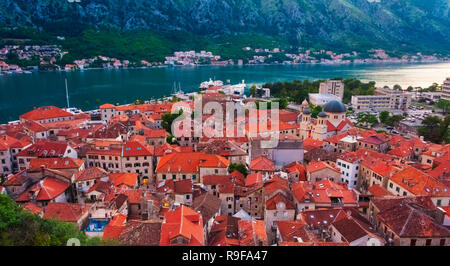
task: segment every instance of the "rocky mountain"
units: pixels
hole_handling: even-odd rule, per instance
[[[402,47],[414,49],[426,48],[438,51],[450,52],[450,0],[445,0],[1,0],[0,5],[0,26],[23,26],[46,30],[62,30],[69,31],[86,27],[110,27],[125,31],[135,30],[168,31],[176,30],[204,36],[216,36],[226,34],[258,33],[273,36],[280,36],[300,45],[309,45],[315,43],[320,43],[330,47],[337,46],[355,49],[359,46],[388,47]]]

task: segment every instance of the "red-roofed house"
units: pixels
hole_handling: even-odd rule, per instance
[[[74,174],[80,171],[84,170],[84,160],[67,157],[68,158],[35,158],[30,160],[29,167],[30,170],[39,170],[43,168],[54,169],[69,174]]]
[[[264,223],[264,221],[258,220],[253,220],[249,221],[245,220],[239,220],[238,222],[239,238],[239,242],[241,246],[268,246],[269,243]]]
[[[262,177],[267,177],[271,175],[275,172],[275,165],[273,161],[263,156],[260,156],[251,161],[249,167],[251,173],[260,173],[264,176]]]
[[[77,151],[71,147],[68,143],[64,142],[51,141],[47,140],[43,140],[35,143],[19,152],[17,155],[18,165],[20,170],[28,168],[30,163],[31,159],[36,158],[58,158],[65,157],[77,159],[78,158]]]
[[[322,161],[318,161],[320,162],[313,162],[307,165],[306,168],[306,172],[307,180],[311,182],[314,182],[326,179],[333,181],[339,182],[340,180],[340,176],[341,174],[339,170],[332,166]]]
[[[202,246],[206,244],[204,237],[204,231],[202,215],[193,210],[183,205],[174,210],[168,211],[165,215],[164,223],[162,224],[161,231],[160,246]]]
[[[138,174],[136,173],[110,173],[109,175],[109,179],[113,184],[116,188],[124,187],[132,189],[132,188],[136,188],[138,185]]]
[[[295,206],[292,200],[292,196],[290,193],[286,194],[279,192],[271,197],[266,199],[265,206],[264,221],[268,238],[269,244],[274,244],[276,241],[277,221],[295,221],[295,213],[296,211]]]
[[[76,224],[80,230],[84,226],[88,218],[89,212],[89,205],[83,205],[76,203],[51,202],[44,208],[44,212],[43,219],[55,219],[60,221],[69,222]]]
[[[199,152],[192,153],[172,153],[161,157],[156,168],[157,181],[169,179],[177,180],[192,179],[194,183],[202,182],[203,176],[210,175],[226,175],[228,172],[229,161],[225,158],[221,156],[212,154],[207,154]]]
[[[294,201],[298,212],[302,212],[306,210],[313,210],[318,208],[349,207],[358,207],[358,193],[354,190],[347,189],[346,183],[338,184],[329,180],[322,180],[315,183],[304,182],[300,182],[293,184],[292,191],[293,191]]]
[[[67,200],[69,193],[70,184],[68,183],[52,177],[46,177],[36,184],[35,184],[29,188],[15,199],[17,202],[21,203],[32,202],[39,206],[46,206],[50,202],[67,202]]]
[[[370,204],[371,215],[370,218],[376,226],[377,231],[381,233],[385,238],[389,240],[390,244],[396,246],[450,246],[450,230],[446,227],[442,225],[443,221],[443,215],[442,211],[435,207],[428,197],[398,197],[396,198],[385,198],[373,199]]]
[[[208,235],[208,246],[239,246],[239,238],[238,221],[241,219],[227,215],[222,215],[215,218],[209,234]]]
[[[104,169],[96,167],[89,167],[75,174],[74,178],[75,180],[77,190],[83,193],[86,193],[90,188],[92,186],[98,181],[105,181],[105,182],[109,180],[108,173]]]
[[[71,120],[73,119],[73,114],[54,106],[42,106],[44,107],[35,108],[35,109],[24,114],[20,116],[20,120],[23,122],[28,120],[29,121],[35,121],[41,123],[47,123],[60,121]]]
[[[174,186],[175,202],[181,204],[183,204],[187,206],[191,206],[192,205],[193,197],[193,184],[192,179],[185,179],[187,180],[182,180],[174,181]]]
[[[390,178],[388,183],[387,190],[391,193],[398,196],[430,196],[433,203],[437,206],[450,206],[450,188],[439,181],[419,170],[410,166],[396,173]]]
[[[380,134],[375,134],[377,135],[373,135],[359,139],[358,140],[358,148],[361,148],[373,150],[379,152],[384,153],[388,150],[389,146],[389,142],[388,141],[384,136]]]
[[[16,156],[21,150],[32,144],[27,141],[22,141],[5,134],[0,135],[0,174],[8,175],[12,173],[18,167],[17,163]]]

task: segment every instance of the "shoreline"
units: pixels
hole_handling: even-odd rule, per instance
[[[6,71],[0,71],[0,75],[9,75],[22,74],[53,72],[80,72],[92,70],[126,70],[128,69],[137,70],[141,69],[144,70],[156,68],[167,68],[202,67],[215,67],[219,68],[224,67],[237,67],[260,66],[298,66],[302,65],[309,66],[330,66],[369,65],[375,65],[406,64],[411,65],[430,64],[449,63],[450,60],[435,60],[431,61],[410,61],[406,62],[402,61],[385,61],[363,62],[335,63],[326,62],[314,63],[271,63],[249,64],[244,64],[240,65],[236,64],[219,65],[209,64],[179,65],[164,65],[147,67],[105,68],[98,67],[88,68],[69,70],[62,69],[48,70],[29,70],[28,73],[24,72]]]

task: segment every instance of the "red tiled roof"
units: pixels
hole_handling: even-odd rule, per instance
[[[80,159],[70,158],[71,157],[68,157],[64,158],[34,158],[30,160],[30,163],[29,168],[34,170],[39,169],[43,166],[44,168],[57,169],[79,169],[84,163],[84,161]]]
[[[174,181],[174,192],[177,194],[189,194],[193,192],[192,185],[192,181],[191,179],[188,179],[184,180]]]
[[[414,195],[421,196],[433,196],[450,197],[450,189],[439,181],[435,179],[421,171],[413,167],[410,166],[394,174],[390,179],[390,181],[395,183],[400,186]]]
[[[114,186],[119,187],[117,186],[124,185],[131,187],[133,187],[137,184],[138,174],[136,173],[110,173],[109,175],[109,179],[113,182]]]
[[[369,136],[359,140],[361,142],[377,145],[384,143],[385,141],[378,136],[376,135],[371,135],[373,136]]]
[[[104,176],[106,176],[109,174],[103,168],[95,167],[92,167],[84,169],[83,170],[76,173],[75,176],[75,182],[91,180],[95,179],[99,179]]]
[[[374,184],[368,188],[368,192],[372,195],[376,197],[392,196],[393,195],[384,188],[377,184]]]
[[[290,167],[289,166],[288,173],[292,173],[297,172],[299,176],[299,181],[306,181],[306,169],[302,164],[296,163],[295,164]]]
[[[246,177],[245,184],[246,187],[252,186],[256,184],[262,183],[262,177],[261,173],[253,173],[255,174],[250,174]]]
[[[55,198],[65,192],[65,190],[69,188],[69,184],[58,179],[51,177],[46,177],[38,183],[34,185],[30,188],[21,194],[16,200],[18,202],[25,202],[30,201],[30,194],[33,193],[36,195],[36,200],[40,201],[44,201],[51,200]]]
[[[295,210],[295,206],[292,201],[287,198],[284,194],[280,193],[277,193],[276,195],[266,201],[266,209],[269,210],[276,210],[279,203],[284,203],[286,211],[287,210]]]
[[[173,238],[180,236],[188,240],[188,246],[201,246],[205,244],[204,236],[203,231],[203,223],[201,215],[193,210],[183,205],[174,210],[166,212],[165,217],[165,223],[162,224],[161,231],[160,246],[168,246],[173,245],[170,243]]]
[[[140,204],[142,199],[143,193],[141,189],[131,189],[123,191],[123,194],[127,196],[128,198],[128,202],[131,204]]]
[[[118,240],[120,235],[123,231],[125,228],[125,226],[112,226],[108,224],[104,228],[104,230],[102,238],[104,240],[112,240],[110,239]]]
[[[407,238],[416,237],[442,237],[440,238],[450,237],[450,230],[444,226],[438,223],[426,214],[427,208],[422,205],[410,202],[410,199],[395,199],[393,202],[381,210],[377,215],[380,221],[387,225],[391,230],[401,237]],[[383,201],[391,201],[390,199]],[[397,204],[401,202],[403,204]]]
[[[128,141],[123,145],[122,152],[122,156],[126,157],[143,156],[152,156],[154,153],[154,147],[146,144],[135,141]]]
[[[306,166],[306,171],[310,173],[322,170],[327,168],[337,172],[339,173],[341,172],[337,169],[326,163],[322,161],[318,161],[320,162],[315,162],[311,163]]]
[[[289,193],[290,193],[289,183],[288,180],[282,178],[277,175],[274,175],[271,180],[266,181],[264,185],[264,189],[265,195],[269,195],[279,190],[285,191]]]
[[[231,182],[232,176],[230,175],[205,175],[207,176],[203,176],[203,181],[201,182],[205,185],[215,185],[224,184],[230,182]]]
[[[332,223],[332,224],[340,234],[344,237],[346,241],[350,243],[363,237],[367,235],[367,232],[361,228],[359,224],[357,223],[352,219],[346,217],[344,218],[336,221]]]
[[[257,171],[275,171],[275,165],[273,161],[263,156],[260,156],[251,161],[249,166],[250,170]]]
[[[111,104],[107,103],[106,104],[100,105],[99,109],[100,108],[101,109],[115,109],[115,106]]]
[[[54,106],[44,106],[35,109],[24,114],[20,116],[21,119],[32,120],[41,120],[54,118],[65,117],[73,116],[72,114],[64,110]]]
[[[21,186],[29,179],[27,175],[26,174],[26,169],[23,170],[18,172],[18,173],[8,177],[4,183],[3,182],[3,186]]]
[[[303,145],[305,150],[309,151],[316,148],[322,147],[324,145],[324,141],[314,139],[310,138],[305,138],[307,139],[303,140]]]
[[[213,246],[239,246],[239,242],[238,221],[241,219],[227,215],[223,215],[215,218],[210,231],[209,236],[208,245]]]
[[[23,150],[16,155],[19,157],[60,157],[64,156],[66,150],[68,146],[68,144],[64,142],[44,140],[35,143]]]
[[[0,136],[0,150],[4,150],[2,151],[12,148],[22,148],[30,144],[30,143],[26,141],[22,141],[12,137],[5,134],[1,135]]]
[[[258,241],[262,241],[266,243],[268,239],[265,227],[264,221],[258,220],[250,221],[244,220],[240,220],[238,221],[239,233],[240,245],[243,246],[256,246],[259,244]]]
[[[29,211],[34,214],[38,214],[42,212],[43,209],[35,204],[31,202],[28,202],[23,205],[23,208]]]
[[[306,224],[304,221],[300,221],[298,220],[296,221],[277,221],[277,227],[281,237],[283,243],[284,242],[298,242],[299,238],[303,242],[317,241],[317,239],[313,233],[309,230],[305,228]]]
[[[194,173],[198,172],[200,167],[227,168],[229,165],[229,161],[225,158],[218,155],[201,153],[197,152],[191,153],[174,153],[162,156],[156,168],[156,172],[163,173],[177,172],[182,173]]]
[[[76,203],[64,203],[50,202],[45,208],[43,218],[48,219],[56,219],[61,221],[70,222],[76,222],[84,216],[88,211],[90,207]]]

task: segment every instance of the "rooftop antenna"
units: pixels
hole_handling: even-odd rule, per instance
[[[66,96],[67,104],[67,108],[69,108],[69,100],[68,89],[67,82],[67,78],[65,78],[65,82]]]

